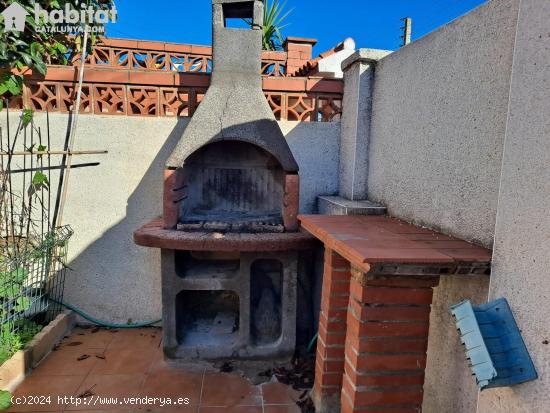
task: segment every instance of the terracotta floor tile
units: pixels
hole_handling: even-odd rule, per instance
[[[113,410],[106,409],[108,410],[80,410],[80,412],[93,413],[130,413],[133,411],[130,409],[111,409]]]
[[[40,376],[31,374],[18,387],[14,393],[14,397],[35,396],[50,396],[50,402],[44,399],[45,404],[20,404],[12,406],[7,412],[54,412],[60,410],[65,406],[58,404],[58,396],[75,396],[78,388],[84,379],[84,376]]]
[[[136,347],[160,348],[159,344],[162,338],[162,330],[159,328],[141,328],[139,329],[121,329],[114,333],[113,334],[113,339],[109,346],[109,349],[132,346],[131,347],[137,348]]]
[[[171,371],[160,371],[149,374],[142,389],[140,397],[153,397],[188,398],[190,405],[199,405],[203,378],[203,373],[190,373],[183,371],[169,372]]]
[[[262,384],[262,392],[265,405],[266,404],[276,404],[280,405],[293,404],[298,400],[302,392],[294,390],[290,387],[278,382],[271,383],[266,383]]]
[[[264,405],[264,412],[262,413],[301,413],[301,410],[299,406],[295,404],[290,404],[292,405]]]
[[[262,413],[262,406],[233,406],[231,407],[199,407],[199,413]]]
[[[77,328],[74,329],[69,338],[64,339],[61,343],[60,349],[61,348],[71,347],[71,343],[79,342],[83,344],[74,347],[100,349],[105,349],[114,338],[114,334],[112,330],[104,329],[98,329],[94,327],[88,328]]]
[[[155,354],[153,358],[153,362],[150,369],[150,373],[162,371],[171,372],[176,372],[183,371],[191,373],[203,374],[205,370],[206,365],[199,363],[187,362],[180,360],[174,360],[166,359],[162,351]]]
[[[81,384],[76,393],[77,396],[81,395],[89,390],[93,395],[86,398],[81,398],[82,404],[78,405],[70,405],[64,410],[69,411],[77,410],[118,409],[122,408],[130,410],[138,407],[130,404],[125,404],[123,398],[135,398],[139,397],[140,391],[146,378],[145,374],[124,374],[102,375],[96,375],[90,374]],[[102,400],[103,397],[110,400]]]
[[[259,406],[263,403],[259,387],[254,386],[245,379],[234,374],[216,373],[205,373],[202,397],[201,406]]]
[[[180,406],[175,406],[153,407],[144,407],[137,409],[133,410],[132,413],[198,413],[199,407],[197,406],[185,405]]]
[[[90,373],[97,375],[114,374],[134,374],[147,373],[154,360],[155,350],[150,349],[130,347],[124,348],[121,347],[112,349],[110,347],[104,352],[105,359],[98,361]]]
[[[96,354],[101,356],[103,350],[99,349],[82,348],[78,347],[65,347],[51,352],[37,367],[33,372],[33,376],[84,376],[88,374],[99,360],[96,356]],[[87,359],[83,357],[88,356]]]
[[[21,405],[10,408],[9,412],[53,412],[82,410],[98,413],[170,413],[174,412],[195,413],[202,411],[206,413],[262,413],[262,389],[236,374],[229,374],[212,371],[205,372],[205,364],[165,360],[159,346],[161,331],[152,329],[111,332],[107,330],[101,330],[91,333],[91,329],[77,329],[56,351],[51,353],[31,375],[17,388],[16,395],[51,395],[54,402],[48,405]],[[284,389],[285,385],[269,384],[264,391],[272,413],[300,413],[293,410],[293,390]],[[119,405],[123,398],[146,396],[162,398],[189,398],[190,405]],[[75,397],[90,389],[94,396],[84,400],[95,400],[95,405],[57,405],[57,396]],[[102,405],[96,397],[118,397],[116,405]],[[89,358],[80,361],[76,359],[83,354],[90,354]],[[104,355],[105,359],[96,358],[95,354]],[[82,343],[75,346],[67,343]],[[274,412],[275,407],[282,411]]]

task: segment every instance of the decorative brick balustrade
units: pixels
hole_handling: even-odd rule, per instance
[[[491,252],[483,248],[384,216],[315,216],[299,216],[303,228],[322,241],[325,247],[325,259],[317,351],[317,359],[313,400],[319,413],[387,412],[402,413],[417,413],[422,411],[423,389],[433,288],[438,285],[440,276],[452,274],[489,274]]]
[[[212,48],[208,46],[168,43],[160,42],[110,38],[104,38],[95,46],[93,51],[87,58],[86,63],[90,66],[137,70],[172,71],[188,73],[212,73]],[[266,77],[287,77],[287,51],[264,51],[262,55],[262,75]],[[311,58],[311,46],[309,55],[305,54],[297,60],[303,64]],[[306,39],[296,38],[290,38],[296,40],[289,42],[291,48],[295,44],[301,44]],[[75,65],[80,61],[78,55],[75,59]]]
[[[199,105],[210,83],[210,74],[141,71],[87,67],[84,73],[84,82],[80,110],[82,114],[145,116],[191,116]],[[264,89],[266,97],[277,119],[297,121],[339,121],[341,112],[343,85],[341,81],[318,78],[274,78],[264,78]],[[26,81],[22,100],[9,105],[15,108],[23,106],[39,111],[70,112],[75,98],[75,87],[78,76],[78,68],[67,66],[49,66],[45,79],[30,74]]]
[[[102,115],[151,116],[192,116],[210,85],[211,47],[116,39],[105,39],[92,51],[85,69],[80,113]],[[342,108],[343,84],[342,80],[326,79],[319,77],[286,77],[287,52],[263,52],[263,85],[266,98],[278,120],[331,122],[340,120]],[[26,80],[22,98],[12,100],[9,106],[16,109],[24,107],[40,111],[60,112],[65,113],[71,111],[76,97],[75,89],[79,76],[77,66],[58,66],[50,65],[44,78],[29,71],[25,72]],[[302,52],[303,59],[311,58],[311,53]],[[293,43],[288,43],[286,47],[293,47]]]

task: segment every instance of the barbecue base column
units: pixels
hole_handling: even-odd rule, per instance
[[[346,317],[349,300],[350,270],[350,265],[348,261],[327,247],[325,251],[323,281],[316,360],[315,383],[312,395],[317,413],[334,413],[340,411],[340,397],[344,367],[345,338],[346,334]]]
[[[367,273],[352,268],[345,348],[345,368],[341,398],[341,412],[346,413],[375,411],[379,413],[419,413],[422,407],[424,375],[428,338],[430,309],[432,301],[432,288],[438,285],[439,276],[378,275]]]

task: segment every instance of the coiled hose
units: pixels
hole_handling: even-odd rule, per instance
[[[140,328],[149,326],[160,323],[162,319],[146,322],[130,324],[116,324],[103,321],[96,318],[86,313],[82,310],[70,304],[66,303],[50,298],[50,301],[63,306],[73,311],[88,321],[96,325],[109,328],[124,329],[136,328]]]

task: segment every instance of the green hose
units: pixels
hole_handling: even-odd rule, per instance
[[[310,342],[307,348],[307,352],[310,353],[313,347],[313,346],[316,341],[318,337],[318,333],[316,333]]]
[[[104,327],[120,329],[129,328],[140,328],[150,326],[159,323],[163,320],[161,319],[153,321],[140,323],[130,324],[115,324],[102,321],[95,318],[87,314],[80,309],[70,304],[55,300],[50,297],[50,301],[63,306],[73,311],[88,321],[96,325]]]

